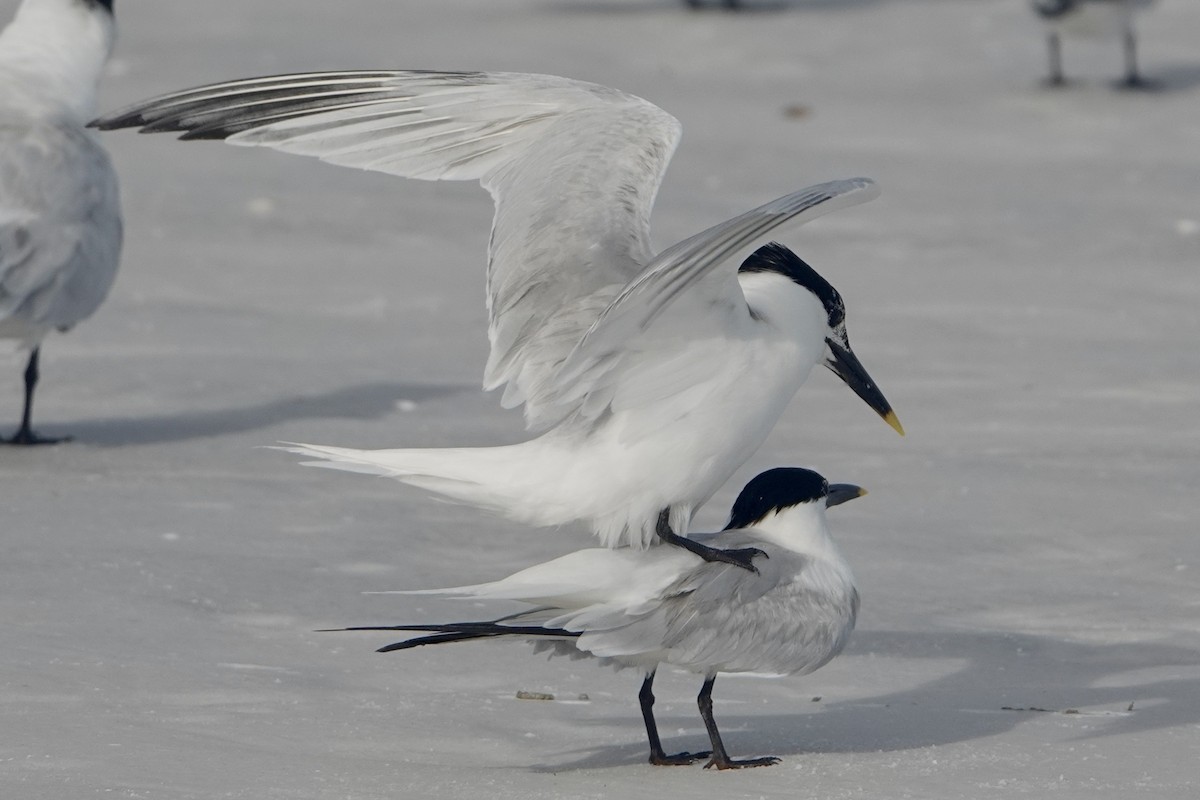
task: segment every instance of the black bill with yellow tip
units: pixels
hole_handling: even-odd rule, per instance
[[[825,339],[832,356],[824,364],[837,375],[865,402],[874,410],[894,429],[903,436],[904,430],[890,405],[859,360],[849,348],[832,339]]]
[[[832,507],[867,494],[867,490],[859,486],[851,484],[829,484],[826,502],[826,507]]]

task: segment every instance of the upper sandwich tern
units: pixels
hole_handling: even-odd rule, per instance
[[[348,628],[344,630],[391,630],[432,632],[382,648],[381,653],[437,643],[504,637],[525,639],[558,655],[592,655],[616,666],[643,669],[645,676],[639,697],[654,765],[677,765],[708,757],[707,766],[721,769],[778,763],[774,756],[740,761],[729,759],[712,714],[711,691],[719,672],[806,674],[822,666],[841,651],[855,623],[860,598],[850,568],[828,532],[824,509],[866,493],[852,484],[829,485],[818,473],[798,468],[775,468],[757,476],[741,491],[724,532],[699,536],[725,547],[762,549],[767,555],[757,575],[725,564],[710,564],[685,551],[661,547],[639,554],[627,549],[586,549],[525,569],[496,582],[455,588],[408,592],[490,600],[516,600],[537,608],[484,622]],[[654,723],[652,683],[660,662],[705,675],[698,702],[711,742],[711,753],[665,754]]]
[[[1124,46],[1125,72],[1121,85],[1127,88],[1144,88],[1150,84],[1140,75],[1137,64],[1136,39],[1133,23],[1134,12],[1151,5],[1156,0],[1032,0],[1033,9],[1048,27],[1049,75],[1047,81],[1051,86],[1061,86],[1066,83],[1062,65],[1061,48],[1061,33],[1121,37]]]
[[[502,447],[364,451],[305,445],[295,450],[329,460],[334,468],[381,474],[539,526],[585,520],[607,546],[647,547],[658,536],[677,541],[694,513],[760,445],[815,363],[824,363],[899,432],[904,433],[892,409],[848,345],[842,297],[818,273],[782,245],[763,246],[738,266],[737,257],[786,222],[794,225],[877,196],[876,186],[867,179],[838,180],[797,191],[703,231],[654,256],[649,241],[650,208],[681,131],[678,120],[641,98],[597,85],[541,74],[362,71],[290,75],[233,81],[169,94],[102,117],[93,124],[103,129],[138,127],[144,132],[183,131],[182,139],[217,139],[320,157],[329,162],[421,179],[479,180],[496,201],[487,275],[490,350],[484,388],[505,387],[504,406],[522,405],[529,428],[549,431],[524,443]]]
[[[0,338],[16,339],[31,349],[24,375],[25,392],[22,422],[14,437],[0,441],[12,444],[38,444],[59,441],[36,435],[31,426],[33,395],[39,376],[40,343],[51,329],[64,331],[91,315],[107,296],[118,267],[122,236],[117,180],[108,156],[85,126],[93,115],[98,82],[116,36],[111,0],[24,0],[11,23],[0,34]]]

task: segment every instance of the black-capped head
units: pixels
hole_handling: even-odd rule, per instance
[[[110,14],[114,14],[114,0],[79,0],[86,5],[106,9]]]
[[[745,486],[732,506],[730,519],[724,530],[745,528],[756,524],[769,515],[798,505],[819,502],[824,507],[836,505],[867,493],[860,487],[849,484],[835,484],[831,486],[819,473],[805,468],[787,467],[767,470],[754,478]]]
[[[778,243],[772,242],[761,247],[752,253],[739,268],[739,273],[764,272],[777,272],[813,293],[822,304],[828,317],[829,328],[836,329],[845,322],[845,305],[839,293],[817,272],[788,248]]]
[[[768,243],[752,253],[739,268],[739,272],[774,272],[784,276],[812,293],[822,304],[827,316],[828,329],[826,333],[827,350],[824,364],[844,381],[853,391],[901,435],[905,433],[895,413],[851,348],[846,327],[846,310],[842,297],[826,280],[788,248],[777,243]]]

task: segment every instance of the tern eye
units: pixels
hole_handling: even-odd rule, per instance
[[[844,334],[845,312],[845,308],[844,303],[838,293],[830,287],[831,291],[830,295],[826,298],[824,304],[827,314],[829,327]]]
[[[840,303],[827,309],[829,327],[836,335],[839,341],[845,341],[847,337],[845,326],[845,309]]]

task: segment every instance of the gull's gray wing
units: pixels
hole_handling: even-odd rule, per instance
[[[627,284],[602,312],[565,361],[556,376],[557,400],[566,404],[582,393],[592,391],[605,381],[604,376],[617,368],[629,342],[644,332],[680,296],[686,294],[694,299],[684,312],[701,332],[707,323],[701,308],[715,309],[734,301],[744,303],[736,279],[739,252],[760,241],[771,231],[784,225],[797,226],[835,210],[866,202],[878,196],[878,188],[871,179],[857,178],[817,184],[777,199],[695,235],[661,252],[636,279]]]
[[[116,178],[107,155],[88,132],[68,126],[0,121],[0,334],[26,339],[33,345],[51,328],[66,329],[90,315],[100,305],[109,290],[118,265],[122,234]]]
[[[101,128],[140,127],[143,132],[184,131],[184,138],[213,138],[313,156],[332,163],[427,180],[479,180],[496,201],[487,274],[491,351],[483,382],[488,389],[507,384],[505,406],[525,404],[528,423],[542,426],[562,413],[544,408],[542,396],[552,384],[549,378],[611,300],[650,261],[649,214],[663,174],[681,133],[677,120],[647,101],[606,87],[551,76],[504,73],[460,73],[401,71],[357,71],[293,75],[234,81],[166,95],[101,118],[94,124]]]

